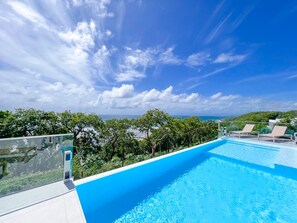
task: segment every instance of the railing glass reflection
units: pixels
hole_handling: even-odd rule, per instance
[[[73,146],[73,134],[63,134],[61,135],[55,135],[31,137],[0,139],[0,197],[37,187],[63,180],[63,154],[64,150],[72,150]]]

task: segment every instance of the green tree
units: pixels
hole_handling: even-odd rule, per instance
[[[139,131],[144,134],[143,140],[146,140],[148,146],[151,151],[151,155],[154,156],[157,148],[160,143],[167,137],[168,131],[167,132],[168,127],[167,125],[169,121],[170,117],[168,114],[158,109],[153,109],[148,111],[147,111],[144,115],[140,117],[136,123],[136,125]]]
[[[50,134],[74,133],[74,158],[73,169],[75,177],[79,178],[95,174],[115,168],[147,159],[150,157],[167,153],[173,150],[214,139],[217,135],[217,124],[214,122],[203,122],[196,117],[191,117],[183,120],[171,117],[166,113],[158,109],[153,109],[148,111],[138,119],[133,120],[123,119],[114,119],[103,122],[101,118],[95,114],[73,113],[66,111],[61,113],[47,112],[31,109],[18,109],[13,112],[5,111],[0,111],[0,137],[13,137]],[[138,132],[143,134],[139,136]],[[0,164],[4,167],[5,164]]]
[[[9,127],[7,121],[8,123],[9,116],[12,116],[13,114],[12,112],[8,111],[4,111],[0,110],[0,138],[12,137],[11,136],[11,129]]]
[[[112,159],[116,154],[122,161],[122,166],[125,159],[126,154],[129,152],[133,152],[133,148],[138,143],[135,139],[135,135],[131,128],[131,121],[127,119],[113,119],[105,121],[102,137],[103,139],[103,151],[104,159],[108,161],[108,160],[112,160]]]
[[[195,140],[195,139],[199,138],[199,131],[201,126],[201,122],[198,117],[193,116],[182,120],[181,130],[182,132],[182,137],[184,140],[185,145],[189,147]]]
[[[71,132],[74,134],[74,138],[76,139],[82,134],[89,131],[95,131],[99,129],[103,126],[103,123],[102,118],[95,114],[85,114],[81,112],[75,113],[71,113],[70,111],[66,111],[59,114],[60,123],[61,123],[63,129],[67,132]]]
[[[104,123],[103,124],[102,118],[95,114],[85,114],[80,112],[76,113],[71,113],[70,111],[66,111],[59,114],[59,120],[61,124],[62,128],[64,132],[70,132],[74,134],[74,146],[75,152],[82,154],[84,152],[91,150],[96,150],[96,148],[99,144],[99,139],[101,132],[102,127]],[[80,142],[83,143],[83,149],[79,148]]]

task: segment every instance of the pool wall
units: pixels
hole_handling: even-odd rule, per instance
[[[211,149],[226,142],[226,139],[219,139],[207,143],[169,154],[148,160],[104,173],[89,177],[81,180],[75,181],[76,189],[80,198],[80,201],[87,218],[89,212],[90,213],[110,203],[114,200],[138,188],[159,177],[161,177],[172,170],[177,166],[179,166],[196,157],[203,151]]]

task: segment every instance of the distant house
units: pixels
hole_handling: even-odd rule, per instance
[[[275,119],[269,119],[269,124],[268,126],[271,130],[274,126],[274,125],[278,124],[282,119],[283,121],[283,118],[277,118]],[[293,125],[297,124],[297,118],[292,118],[289,123],[289,124]]]
[[[273,129],[274,125],[275,125],[281,121],[282,120],[284,119],[277,118],[275,119],[269,119],[269,123],[268,127],[271,129]]]

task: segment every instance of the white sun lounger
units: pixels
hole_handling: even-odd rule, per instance
[[[271,133],[267,134],[260,134],[259,133],[258,138],[261,136],[273,138],[273,142],[275,142],[275,138],[277,138],[285,135],[285,134],[287,127],[285,126],[275,126],[272,131]]]
[[[239,136],[240,139],[241,134],[247,134],[251,133],[255,125],[253,124],[246,124],[242,130],[240,131],[232,131],[229,133],[238,134]]]

